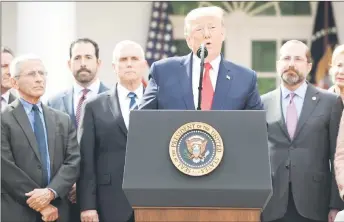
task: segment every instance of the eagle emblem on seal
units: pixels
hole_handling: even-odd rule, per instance
[[[187,149],[185,153],[187,158],[191,160],[195,163],[204,162],[205,158],[209,155],[209,151],[206,148],[206,147],[208,140],[205,138],[201,136],[197,135],[189,137],[185,140]]]

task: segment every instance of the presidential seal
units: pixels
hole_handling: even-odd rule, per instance
[[[218,167],[222,159],[224,151],[223,141],[219,133],[211,126],[205,123],[199,122],[190,122],[177,129],[170,140],[169,149],[169,154],[173,164],[180,171],[185,174],[192,176],[202,176],[210,173]]]

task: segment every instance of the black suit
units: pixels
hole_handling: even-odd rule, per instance
[[[73,122],[75,127],[77,127],[76,124],[76,119],[74,111],[73,91],[73,87],[65,92],[62,93],[48,100],[48,106],[59,110],[67,113],[70,117]],[[70,222],[79,222],[80,220],[80,208],[78,205],[78,203],[74,204],[71,203],[70,206],[71,207]],[[102,93],[108,90],[110,90],[102,83],[100,83],[98,94]]]
[[[77,200],[80,204],[81,211],[90,210],[97,210],[101,222],[122,222],[134,220],[132,208],[127,199],[122,189],[122,184],[126,149],[127,135],[127,129],[123,119],[117,94],[117,86],[115,89],[102,94],[97,97],[86,102],[80,124],[78,135],[78,139],[81,149],[81,170],[80,177],[77,183]]]

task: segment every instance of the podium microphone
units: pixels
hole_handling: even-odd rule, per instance
[[[198,105],[197,110],[201,110],[201,103],[202,97],[201,99],[202,91],[203,74],[204,68],[204,59],[207,57],[208,53],[207,49],[206,48],[204,42],[197,51],[197,56],[201,59],[200,68],[200,75],[199,84],[198,91],[199,89],[198,96]]]

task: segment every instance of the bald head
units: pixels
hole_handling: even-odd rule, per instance
[[[297,40],[290,40],[285,43],[284,43],[280,49],[280,56],[282,55],[285,50],[291,48],[289,47],[297,46],[301,48],[301,50],[304,50],[304,55],[308,63],[311,63],[311,54],[309,48],[306,44],[301,41]]]

